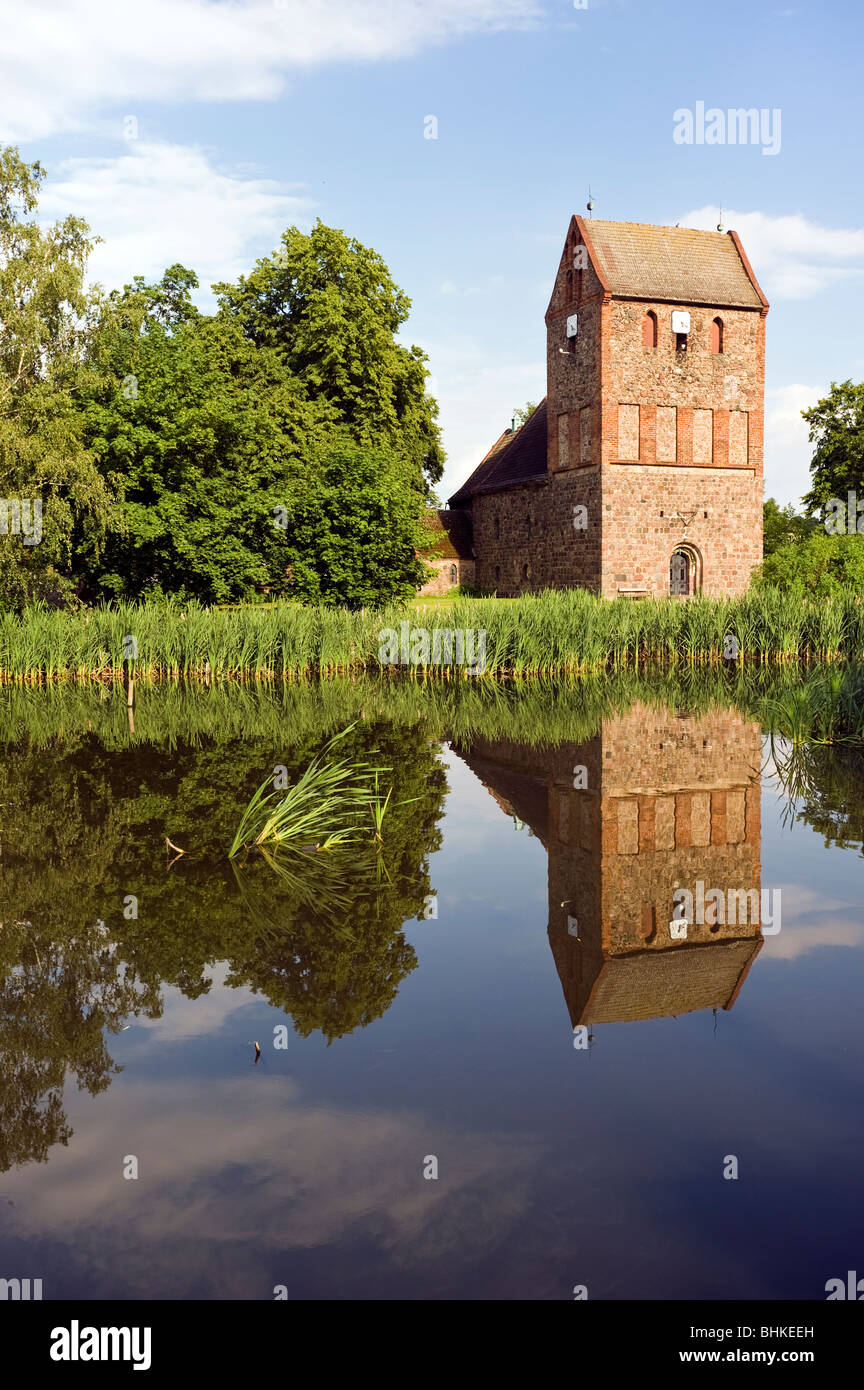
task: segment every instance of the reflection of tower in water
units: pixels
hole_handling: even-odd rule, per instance
[[[760,891],[760,727],[729,710],[693,717],[638,705],[623,715],[604,720],[600,733],[588,742],[541,750],[479,740],[461,754],[507,812],[528,823],[548,851],[549,940],[573,1025],[658,1018],[703,1009],[731,1008],[763,939],[758,920],[720,921],[708,910],[704,924],[685,919],[675,900],[676,889],[734,892]]]

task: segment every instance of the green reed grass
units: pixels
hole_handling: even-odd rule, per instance
[[[365,761],[331,756],[337,743],[355,727],[350,725],[327,743],[324,749],[312,760],[296,782],[282,793],[274,788],[272,778],[268,778],[256,791],[244,811],[229,853],[231,860],[244,850],[259,849],[305,851],[311,849],[326,851],[357,841],[359,823],[371,806],[378,839],[390,793],[382,805],[379,788],[380,769]]]
[[[360,612],[287,603],[258,607],[207,610],[195,604],[170,603],[104,606],[71,614],[34,606],[20,614],[0,613],[0,684],[38,684],[70,679],[118,681],[124,677],[124,637],[135,637],[138,654],[130,668],[139,682],[161,679],[289,681],[317,675],[332,677],[391,669],[382,654],[382,634],[405,623],[428,631],[460,629],[486,633],[485,675],[516,677],[565,676],[658,664],[671,667],[717,665],[723,661],[725,639],[730,634],[737,638],[740,662],[749,666],[800,662],[856,662],[864,658],[864,605],[854,591],[818,602],[776,590],[755,591],[735,600],[721,598],[602,600],[584,590],[547,591],[506,602],[491,598],[457,597],[449,608],[437,613],[411,604]],[[435,662],[431,653],[425,667],[410,666],[413,673],[465,678],[466,669],[448,665],[445,656]]]

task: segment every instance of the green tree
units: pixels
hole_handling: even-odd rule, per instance
[[[400,344],[395,337],[408,316],[411,300],[395,283],[386,264],[376,252],[319,220],[309,235],[292,226],[283,234],[281,250],[257,263],[254,270],[235,284],[214,285],[224,315],[239,319],[248,338],[258,346],[277,348],[291,374],[301,381],[310,399],[327,401],[358,443],[386,443],[409,465],[407,477],[420,492],[440,479],[444,462],[435,401],[426,392],[427,356],[419,347]]]
[[[845,501],[849,492],[854,491],[864,496],[864,383],[854,384],[849,378],[840,384],[832,383],[829,394],[810,409],[801,413],[809,426],[809,440],[815,446],[810,468],[813,478],[811,489],[802,502],[809,511],[823,510],[834,499]]]
[[[860,591],[864,590],[864,537],[856,535],[828,535],[823,532],[812,535],[806,540],[781,547],[765,557],[755,582],[759,585],[793,588],[805,593],[827,597],[851,586]]]
[[[174,265],[156,286],[138,280],[106,301],[94,356],[93,391],[86,405],[86,437],[107,479],[123,496],[119,522],[108,538],[103,558],[81,544],[81,581],[90,596],[135,598],[159,591],[206,602],[250,600],[263,593],[354,606],[409,596],[423,580],[424,570],[417,558],[424,494],[412,465],[386,435],[355,437],[332,399],[311,395],[276,344],[251,338],[238,314],[201,315],[191,302],[194,273]]]
[[[155,589],[208,602],[247,599],[268,586],[285,588],[286,534],[274,523],[301,469],[301,453],[334,422],[308,398],[274,350],[251,344],[235,321],[188,312],[175,300],[167,305],[158,288],[137,286],[112,303],[100,347],[103,374],[86,408],[87,437],[106,477],[123,479],[122,523],[109,536],[103,560],[87,555],[90,591],[103,596],[143,597]]]
[[[19,605],[34,596],[62,601],[72,587],[63,579],[70,566],[76,533],[86,534],[96,553],[112,512],[112,490],[84,442],[79,393],[90,370],[86,355],[98,317],[99,293],[85,290],[86,265],[95,241],[83,220],[70,216],[45,229],[34,216],[45,172],[39,163],[26,164],[15,148],[1,148],[0,153],[0,476],[3,513],[0,523],[0,604]],[[22,515],[6,511],[12,502],[20,509],[26,500],[29,510],[26,525]]]
[[[523,424],[527,421],[537,408],[538,403],[529,401],[523,407],[515,408],[513,414],[513,418],[517,427]]]
[[[774,498],[767,498],[763,506],[763,555],[768,556],[785,545],[798,543],[821,530],[819,519],[798,514],[791,503],[781,508]]]
[[[313,449],[289,484],[285,537],[288,591],[301,599],[356,608],[408,597],[425,581],[426,569],[417,553],[425,538],[416,495],[404,484],[404,463],[389,445],[360,445],[342,437]]]

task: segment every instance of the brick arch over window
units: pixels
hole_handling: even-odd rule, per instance
[[[642,338],[643,346],[647,348],[657,348],[658,323],[657,316],[653,311],[648,311],[645,315],[642,321]]]
[[[722,319],[718,316],[713,319],[710,325],[709,336],[709,344],[711,353],[722,354],[724,350],[724,327]]]

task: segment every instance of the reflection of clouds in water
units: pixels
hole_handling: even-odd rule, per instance
[[[851,917],[850,912],[856,912],[856,905],[845,899],[833,898],[802,884],[783,884],[782,889],[782,930],[775,936],[766,937],[763,952],[764,958],[793,960],[811,951],[827,947],[843,947],[857,949],[864,947],[864,921],[861,916]]]
[[[175,986],[163,986],[164,1009],[161,1018],[151,1019],[142,1016],[130,1020],[135,1027],[147,1030],[152,1035],[145,1044],[177,1041],[219,1032],[230,1015],[250,1004],[261,1002],[248,986],[230,991],[223,986],[231,968],[227,962],[217,962],[205,968],[204,975],[212,981],[210,991],[193,999],[188,998]]]
[[[530,1205],[528,1173],[542,1154],[538,1140],[467,1132],[412,1112],[368,1114],[300,1105],[298,1085],[289,1078],[257,1075],[248,1082],[220,1082],[209,1105],[199,1083],[144,1084],[114,1089],[110,1105],[87,1103],[86,1117],[73,1117],[77,1134],[71,1148],[53,1150],[49,1172],[35,1165],[16,1174],[14,1235],[33,1241],[61,1239],[76,1260],[119,1266],[131,1277],[130,1259],[144,1260],[152,1277],[174,1289],[201,1279],[213,1241],[224,1252],[253,1242],[260,1261],[276,1252],[310,1250],[355,1236],[374,1245],[395,1267],[406,1268],[442,1257],[473,1262],[505,1239]],[[123,1155],[136,1154],[141,1168],[138,1182],[121,1178]],[[439,1179],[424,1180],[421,1161],[429,1153],[439,1157]],[[139,1293],[159,1297],[158,1286]]]

